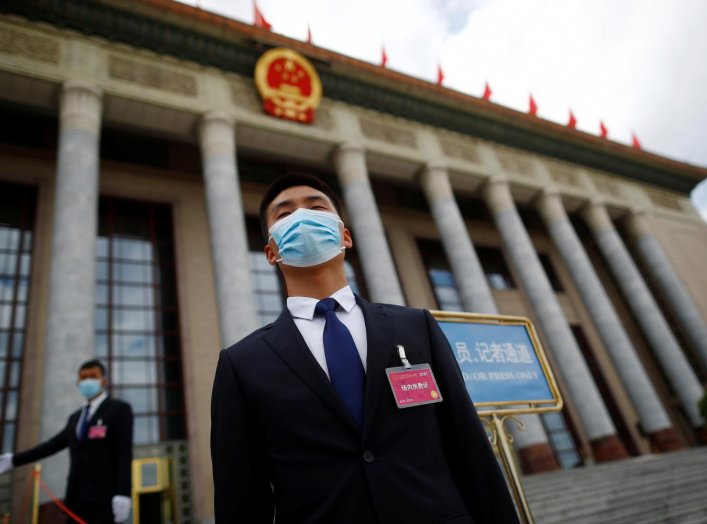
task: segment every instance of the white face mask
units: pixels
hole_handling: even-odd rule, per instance
[[[278,248],[280,258],[276,261],[295,267],[310,267],[324,263],[334,258],[345,249],[341,244],[342,240],[339,224],[344,224],[336,213],[300,208],[272,225],[269,230],[270,236],[275,242]]]

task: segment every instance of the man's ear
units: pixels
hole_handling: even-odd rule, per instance
[[[343,233],[343,246],[347,249],[351,249],[353,245],[352,237],[349,229],[345,227],[344,226]]]
[[[280,255],[276,252],[277,248],[271,246],[269,243],[265,245],[264,250],[265,255],[268,262],[271,266],[275,266]]]

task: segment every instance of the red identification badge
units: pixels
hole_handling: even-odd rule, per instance
[[[103,425],[97,425],[95,426],[90,426],[88,433],[88,439],[101,439],[106,438],[107,434],[107,426]]]
[[[397,346],[398,353],[404,366],[385,369],[398,409],[439,402],[443,400],[431,368],[428,364],[410,365],[405,355],[404,346]]]

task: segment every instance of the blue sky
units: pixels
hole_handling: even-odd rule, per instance
[[[275,32],[304,40],[309,25],[316,45],[377,64],[384,44],[388,57],[388,68],[435,82],[438,62],[445,71],[445,86],[480,97],[487,80],[493,91],[492,101],[526,112],[531,91],[536,100],[540,117],[565,124],[571,107],[581,130],[598,134],[600,119],[608,126],[610,139],[629,144],[634,131],[646,150],[700,166],[707,166],[707,32],[703,26],[707,18],[707,1],[699,0],[355,0],[258,0],[259,6]],[[250,24],[253,20],[252,0],[184,0],[188,3]],[[692,193],[693,202],[707,220],[707,180]]]

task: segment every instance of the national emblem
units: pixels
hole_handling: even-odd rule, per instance
[[[255,70],[255,81],[263,102],[264,111],[269,114],[281,118],[303,123],[312,123],[314,119],[314,112],[321,101],[322,91],[321,81],[315,69],[307,59],[293,50],[282,48],[276,48],[268,51],[259,58]]]

